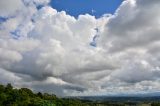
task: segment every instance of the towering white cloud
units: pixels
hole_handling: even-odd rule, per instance
[[[160,16],[158,13],[160,0],[127,0],[123,2],[114,15],[105,15],[98,19],[93,16],[87,14],[85,15],[80,15],[77,19],[65,13],[66,11],[58,12],[50,6],[48,4],[50,0],[18,0],[15,5],[10,6],[5,0],[1,0],[0,4],[6,4],[5,8],[0,6],[0,17],[4,17],[7,19],[0,24],[0,73],[3,73],[0,82],[3,83],[11,82],[18,87],[29,87],[36,90],[55,93],[59,95],[87,95],[100,94],[128,93],[132,93],[136,91],[141,92],[149,92],[159,90],[160,63],[159,58],[159,34]],[[89,44],[93,41],[93,38],[96,33],[95,29],[98,25],[100,32],[96,40],[97,45],[95,48]],[[12,76],[8,80],[3,76]],[[42,8],[38,9],[36,8],[40,5]]]
[[[0,16],[5,17],[11,16],[15,14],[17,11],[18,13],[18,9],[19,11],[23,6],[23,4],[21,0],[1,0],[0,3]]]

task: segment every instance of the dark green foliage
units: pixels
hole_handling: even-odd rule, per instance
[[[80,100],[68,99],[62,99],[55,96],[57,95],[52,94],[52,95],[45,93],[44,94],[40,92],[36,93],[34,93],[29,89],[28,88],[14,89],[11,84],[7,84],[6,86],[0,85],[0,106],[90,106],[86,104],[81,102]]]
[[[160,106],[160,102],[154,102],[150,105],[153,106]]]
[[[37,92],[39,93],[34,93],[29,89],[28,88],[14,89],[11,84],[7,84],[6,86],[0,85],[0,106],[136,106],[136,102],[126,102],[120,101],[122,102],[105,101],[97,101],[81,100],[74,98],[59,98],[55,96],[57,95],[52,94]],[[149,105],[137,105],[140,106],[160,106],[160,102],[156,101],[157,102],[150,102],[150,104]],[[141,103],[143,104],[143,102]]]

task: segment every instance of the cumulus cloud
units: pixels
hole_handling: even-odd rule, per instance
[[[103,17],[96,19],[95,17],[88,14],[84,15],[80,15],[77,19],[69,15],[64,11],[59,12],[50,6],[49,5],[50,0],[18,0],[14,1],[13,5],[6,0],[0,1],[3,6],[0,6],[0,17],[7,17],[5,22],[0,23],[0,74],[1,72],[0,83],[6,83],[10,82],[19,87],[28,87],[36,91],[48,92],[63,96],[66,95],[93,95],[122,93],[143,92],[155,91],[159,89],[160,64],[159,45],[159,34],[160,16],[158,13],[160,0],[125,0],[113,15],[104,15]],[[98,45],[95,47],[90,44],[97,33],[95,29],[97,27],[99,28],[99,32],[95,42]],[[10,76],[8,80],[6,76]],[[36,7],[41,6],[41,9]]]
[[[12,16],[13,15],[20,10],[23,6],[23,4],[21,0],[13,0],[15,1],[11,0],[1,0],[0,3],[0,16],[5,17]]]

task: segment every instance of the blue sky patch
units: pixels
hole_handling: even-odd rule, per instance
[[[67,12],[67,14],[71,15],[75,17],[79,17],[77,16],[81,14],[85,14],[87,13],[91,15],[93,15],[97,18],[101,17],[104,14],[108,13],[113,14],[118,7],[119,7],[123,0],[52,0],[51,2],[51,6],[59,11],[62,11],[63,10]]]

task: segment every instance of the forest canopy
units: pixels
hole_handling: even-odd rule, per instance
[[[71,99],[59,98],[55,96],[57,95],[52,94],[37,92],[39,93],[35,93],[31,90],[27,88],[23,88],[17,89],[11,86],[13,85],[10,84],[5,85],[7,86],[1,85],[0,86],[0,106],[90,106],[85,103],[83,103],[79,100],[75,99]]]

